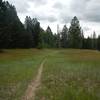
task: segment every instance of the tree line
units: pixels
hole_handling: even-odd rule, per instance
[[[92,37],[85,38],[84,35],[84,33],[80,25],[78,18],[76,16],[72,19],[69,29],[65,24],[63,27],[62,31],[61,31],[57,33],[53,33],[50,27],[48,26],[46,30],[43,30],[40,25],[40,23],[36,18],[32,18],[26,15],[25,22],[23,25],[17,15],[17,12],[15,6],[11,5],[8,1],[4,1],[0,0],[0,49],[7,48],[70,48],[87,49],[96,49],[100,50],[100,36],[96,37],[96,33],[94,32],[92,36]]]

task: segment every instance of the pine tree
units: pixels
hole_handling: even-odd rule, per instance
[[[72,19],[71,24],[71,25],[69,29],[69,33],[68,37],[69,41],[69,47],[74,48],[82,48],[82,33],[81,28],[79,22],[79,21],[76,16]]]
[[[97,41],[97,48],[100,52],[100,36],[99,34]]]
[[[46,33],[41,27],[40,35],[39,36],[39,40],[38,47],[39,49],[46,48],[47,48],[47,44],[45,40],[46,40],[47,36],[46,38]]]
[[[46,43],[47,43],[49,48],[53,47],[54,43],[53,40],[54,42],[53,35],[51,28],[48,26],[46,30],[46,38],[47,36]]]
[[[56,39],[57,43],[57,48],[61,48],[61,34],[59,32],[57,35],[57,41]]]
[[[97,44],[96,33],[94,31],[92,41],[92,47],[93,49],[97,49]]]
[[[86,40],[85,49],[92,49],[92,37],[88,37]]]
[[[0,6],[0,48],[24,48],[31,47],[29,43],[31,42],[31,35],[26,33],[26,32],[23,25],[20,21],[17,15],[16,9],[13,5],[9,4],[10,3],[6,1],[5,3],[5,1],[1,3]]]
[[[36,18],[31,19],[30,17],[26,16],[25,22],[25,26],[24,24],[26,30],[28,30],[26,31],[32,34],[33,42],[33,47],[38,47],[39,40],[40,32],[40,24]]]
[[[68,28],[66,26],[65,24],[61,33],[61,47],[66,48],[68,47]]]
[[[40,30],[40,22],[37,22],[39,21],[35,18],[32,19],[33,30],[32,35],[33,35],[34,47],[38,47],[39,40]]]

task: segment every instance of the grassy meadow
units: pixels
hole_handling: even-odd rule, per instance
[[[37,73],[38,67],[39,69],[40,64],[46,55],[50,53],[48,52],[52,53],[48,50],[44,50],[42,51],[34,49],[28,49],[30,50],[24,49],[26,50],[21,49],[19,49],[14,50],[4,50],[4,53],[0,53],[0,100],[21,100],[21,96],[24,95],[25,89],[26,91],[27,86]]]
[[[46,62],[44,66],[43,74],[42,79],[42,84],[37,92],[36,100],[100,100],[100,54],[98,51],[80,50],[59,50],[59,51],[55,53],[55,54],[48,57]]]
[[[99,51],[85,50],[63,49],[59,50],[53,49],[55,50],[49,50],[45,49],[41,50],[33,49],[15,49],[13,50],[3,50],[5,51],[4,53],[0,53],[0,100],[21,100],[22,95],[23,96],[26,89],[31,80],[36,76],[39,67],[41,62],[45,59],[46,59],[43,69],[42,77],[40,86],[36,92],[36,100],[100,100],[100,53]]]

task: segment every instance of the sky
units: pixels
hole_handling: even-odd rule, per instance
[[[80,21],[80,24],[84,32],[85,36],[85,37],[90,36],[95,31],[98,36],[100,33],[100,0],[8,0],[11,4],[15,5],[17,12],[19,17],[23,24],[26,16],[30,16],[32,18],[37,18],[41,24],[41,27],[44,29],[46,29],[48,25],[49,25],[54,33],[58,32],[57,31],[57,24],[59,25],[60,29],[61,30],[63,26],[64,25],[66,24],[68,28],[70,25],[71,19],[75,16],[77,16]]]

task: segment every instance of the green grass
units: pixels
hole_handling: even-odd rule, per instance
[[[37,92],[36,100],[73,100],[100,100],[100,53],[97,51],[79,50],[59,50],[58,52],[53,55],[49,56],[48,59],[45,64],[43,72],[42,80],[42,84]]]
[[[46,58],[47,59],[44,65],[41,82],[41,84],[37,92],[36,93],[36,100],[100,100],[100,52],[96,51],[82,50],[75,50],[71,49],[59,50],[53,49],[55,50],[50,50],[24,49],[17,49],[13,50],[5,50],[5,52],[4,53],[0,53],[0,100],[21,100],[21,98],[24,94],[27,87],[30,82],[36,75],[41,62]]]
[[[21,100],[21,96],[25,94],[24,93],[27,87],[28,83],[30,83],[30,81],[34,78],[37,73],[38,67],[39,69],[40,64],[45,57],[46,56],[50,53],[48,52],[52,53],[51,52],[50,50],[42,50],[42,51],[34,49],[28,49],[30,50],[22,49],[17,49],[15,50],[5,50],[5,52],[0,54],[0,100]]]

